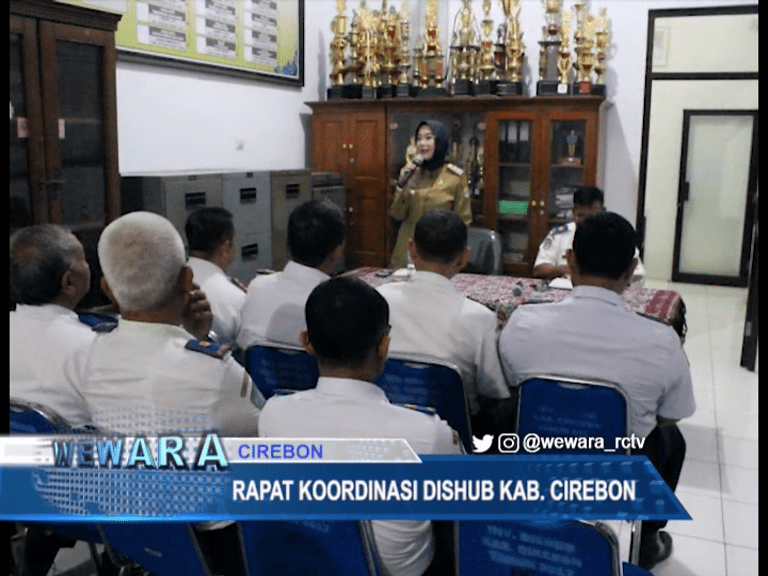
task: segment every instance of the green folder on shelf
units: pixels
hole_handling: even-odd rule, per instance
[[[504,200],[499,200],[499,213],[504,214],[509,214],[526,215],[528,211],[528,201]]]

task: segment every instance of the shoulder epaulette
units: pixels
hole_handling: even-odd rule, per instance
[[[554,234],[560,234],[566,232],[568,228],[568,224],[564,224],[554,228],[553,231]]]
[[[451,163],[447,163],[446,166],[447,169],[457,175],[460,176],[464,174],[464,170],[455,165]]]
[[[194,339],[187,341],[185,349],[205,354],[209,356],[215,357],[223,360],[229,350],[229,346],[219,344],[219,343],[207,341],[202,341]]]
[[[94,332],[101,333],[106,333],[110,332],[116,328],[118,324],[118,320],[110,316],[90,313],[79,314],[78,318],[81,322],[89,326]]]
[[[408,403],[401,403],[403,404],[398,404],[399,406],[422,413],[430,415],[436,415],[437,413],[436,409],[432,407],[426,407]]]

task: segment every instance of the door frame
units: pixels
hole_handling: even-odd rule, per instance
[[[748,282],[750,257],[752,250],[752,239],[757,196],[758,110],[742,109],[683,109],[683,120],[682,146],[680,158],[680,165],[673,259],[672,281],[677,282],[701,284],[746,287]],[[688,138],[691,118],[697,116],[751,116],[753,120],[749,173],[746,193],[744,229],[742,235],[742,244],[738,276],[731,276],[680,272],[679,263],[682,239],[682,229],[685,203],[688,199],[688,184],[686,180],[688,153]]]

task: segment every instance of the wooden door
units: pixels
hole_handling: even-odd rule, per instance
[[[348,235],[346,255],[348,269],[363,266],[387,266],[389,257],[386,251],[387,214],[386,197],[386,172],[383,168],[386,164],[386,152],[385,113],[383,109],[356,113],[348,115],[349,153],[347,175]]]

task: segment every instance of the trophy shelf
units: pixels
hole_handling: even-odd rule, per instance
[[[539,245],[551,228],[569,221],[571,217],[567,201],[576,185],[599,185],[602,181],[604,114],[611,103],[602,96],[577,96],[442,97],[366,100],[338,99],[306,103],[313,111],[311,144],[312,170],[338,172],[346,176],[348,217],[347,266],[388,266],[397,231],[397,224],[388,215],[394,192],[394,186],[416,127],[424,119],[434,119],[443,122],[451,133],[454,143],[449,160],[463,169],[469,178],[474,225],[496,230],[502,238],[505,273],[529,277]]]

